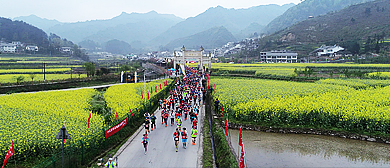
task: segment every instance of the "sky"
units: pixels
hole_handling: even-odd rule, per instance
[[[254,6],[272,4],[276,4],[281,5],[291,3],[297,4],[301,2],[301,0],[37,0],[33,1],[29,0],[0,0],[1,7],[0,12],[0,17],[3,17],[12,19],[19,16],[27,16],[33,14],[42,18],[53,19],[63,22],[74,22],[92,20],[109,19],[119,15],[123,12],[130,13],[146,13],[153,10],[161,14],[172,14],[185,19],[189,17],[194,17],[212,7],[221,6],[227,8],[233,8],[237,9],[244,8],[248,8]]]

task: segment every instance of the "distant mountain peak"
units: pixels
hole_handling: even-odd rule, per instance
[[[157,14],[159,13],[153,10],[147,13],[150,14]]]

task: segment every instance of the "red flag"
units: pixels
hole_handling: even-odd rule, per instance
[[[141,96],[143,100],[143,93],[141,89]]]
[[[117,122],[119,122],[118,113],[118,109],[117,107],[116,118]]]
[[[162,90],[162,87],[160,82],[160,90]]]
[[[129,105],[129,110],[131,114],[132,117],[133,115],[133,114],[130,108],[130,107]]]
[[[91,111],[88,118],[88,128],[90,128],[90,120],[92,117],[92,109]]]
[[[244,156],[245,156],[244,146],[242,146],[241,151],[240,164],[240,168],[245,168],[245,160]]]
[[[153,92],[153,87],[151,85],[151,90],[150,94],[154,93]]]
[[[209,80],[209,74],[206,74],[207,79]]]
[[[242,127],[240,127],[239,140],[239,146],[243,147],[242,136]]]
[[[147,94],[147,98],[149,101],[149,91]]]
[[[12,143],[6,155],[2,168],[4,168],[5,167],[7,163],[9,158],[13,155],[14,155],[15,151],[14,150],[13,140],[12,139]]]
[[[157,94],[157,84],[155,87],[155,91]]]
[[[226,136],[228,136],[228,115],[227,113],[226,123],[225,132]]]
[[[222,105],[222,117],[224,117],[224,105]]]
[[[216,90],[216,84],[214,84],[214,87],[213,92],[217,91]]]

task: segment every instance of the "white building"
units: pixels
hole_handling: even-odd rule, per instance
[[[39,46],[30,45],[26,46],[25,50],[26,49],[28,51],[38,51],[39,48],[37,47]]]
[[[275,50],[268,52],[260,52],[260,60],[261,62],[272,63],[297,63],[297,56],[298,54],[294,52],[284,50],[280,51]]]
[[[328,56],[332,57],[336,56],[336,53],[340,51],[342,51],[345,49],[341,47],[336,45],[332,46],[326,46],[325,45],[321,46],[321,47],[317,49],[312,52],[313,56],[319,57],[322,56]]]
[[[10,43],[0,43],[0,50],[1,52],[10,53],[15,53],[16,51],[17,45]]]
[[[58,50],[60,50],[60,52],[65,53],[72,53],[72,48],[70,47],[62,47]]]

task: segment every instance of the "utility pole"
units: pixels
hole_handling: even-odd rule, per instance
[[[43,67],[44,79],[44,83],[46,81],[45,74],[45,69],[46,63],[43,63]]]

